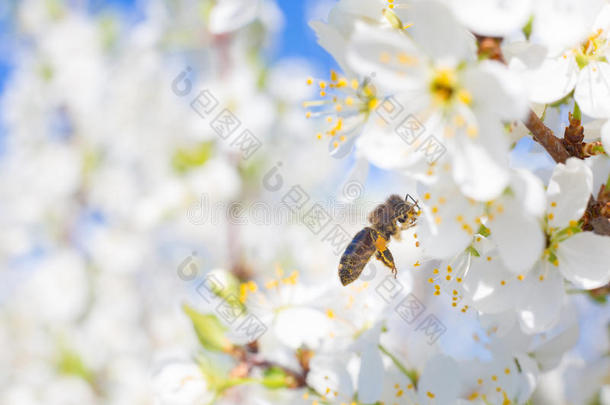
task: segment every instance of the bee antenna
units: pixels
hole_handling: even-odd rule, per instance
[[[418,204],[418,201],[420,200],[416,200],[409,194],[407,194],[405,198],[405,201],[409,201],[409,198],[412,202],[413,200],[414,206],[416,206],[420,211],[421,209]]]

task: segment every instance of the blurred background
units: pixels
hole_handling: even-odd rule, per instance
[[[318,202],[335,225],[339,223],[350,236],[361,228],[370,207],[364,203],[365,185],[357,180],[344,187],[355,167],[357,179],[365,174],[354,158],[330,159],[327,144],[316,139],[317,126],[307,119],[301,102],[317,95],[306,84],[308,76],[327,78],[335,64],[319,46],[306,21],[325,17],[333,1],[261,1],[254,14],[243,1],[213,17],[214,0],[100,1],[29,0],[0,2],[0,261],[0,404],[159,404],[159,385],[150,382],[167,361],[192,358],[200,345],[182,306],[185,302],[205,313],[207,304],[195,293],[201,276],[212,272],[232,283],[254,280],[263,283],[303,281],[338,287],[336,272],[339,251],[321,233],[312,231],[282,201],[291,189],[304,191],[309,208]],[[212,127],[213,118],[227,110],[238,127]],[[387,190],[370,188],[365,194],[378,194],[376,202],[386,197]],[[355,199],[362,201],[360,212],[353,213]]]

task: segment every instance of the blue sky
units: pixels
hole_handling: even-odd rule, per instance
[[[308,18],[314,14],[311,10],[316,4],[331,3],[331,1],[327,1],[285,0],[279,0],[278,3],[284,14],[286,21],[283,34],[278,56],[282,57],[287,56],[300,56],[305,58],[318,64],[323,68],[329,68],[335,66],[329,54],[317,44],[315,35],[308,25]]]

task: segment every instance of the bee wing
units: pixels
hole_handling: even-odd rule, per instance
[[[344,286],[352,282],[357,279],[373,254],[376,250],[375,243],[375,239],[372,233],[373,229],[366,227],[357,233],[347,247],[340,260],[340,263],[338,269],[341,282]]]

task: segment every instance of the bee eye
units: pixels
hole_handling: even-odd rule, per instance
[[[406,220],[406,218],[405,217],[402,217],[398,218],[398,220],[400,223],[404,223]]]

